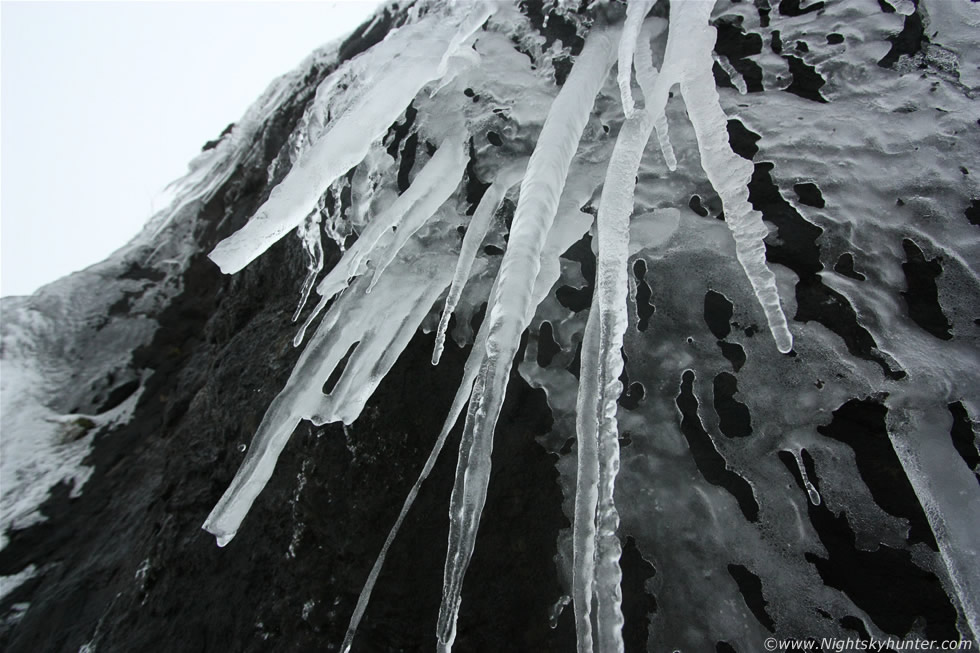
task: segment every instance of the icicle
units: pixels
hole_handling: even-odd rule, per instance
[[[708,23],[712,3],[686,2],[679,4],[671,14],[667,58],[674,54],[685,63],[679,80],[686,107],[697,138],[702,167],[722,201],[726,222],[734,237],[737,256],[765,313],[768,324],[780,353],[788,353],[792,348],[792,336],[781,308],[774,275],[766,264],[764,238],[769,234],[760,214],[748,203],[748,185],[753,172],[753,164],[731,151],[727,129],[727,118],[721,108],[713,77],[711,52],[715,39],[716,29]],[[676,53],[671,52],[671,41],[678,44]]]
[[[407,223],[408,236],[414,233],[453,193],[461,180],[467,161],[462,146],[464,135],[462,131],[457,131],[447,139],[419,173],[409,188],[383,211],[372,219],[361,233],[356,241],[336,265],[318,284],[317,291],[322,298],[294,339],[295,346],[302,342],[308,327],[331,298],[347,287],[351,279],[361,274],[367,260],[376,253],[378,245],[390,234],[397,231],[403,222]],[[392,257],[402,249],[407,237],[400,242]],[[386,258],[386,265],[391,262]]]
[[[760,213],[752,208],[748,201],[748,185],[753,172],[752,164],[734,153],[729,146],[726,116],[721,108],[712,73],[712,49],[716,39],[716,30],[709,22],[713,2],[677,2],[671,8],[664,65],[649,92],[644,88],[648,108],[655,117],[664,112],[670,87],[678,82],[697,139],[702,168],[722,201],[726,222],[735,240],[737,256],[765,313],[768,325],[780,352],[787,353],[792,350],[792,336],[781,308],[774,275],[766,264],[764,240],[768,233]]]
[[[330,297],[322,297],[313,310],[301,326],[294,337],[293,342],[293,347],[298,347],[305,338],[305,334],[308,329],[315,320],[318,315],[323,311],[329,301]]]
[[[737,90],[742,95],[746,95],[748,91],[745,79],[742,76],[733,66],[727,57],[713,53],[713,59],[725,73]]]
[[[486,329],[482,325],[464,369],[464,374],[448,415],[418,478],[411,489],[394,524],[389,533],[361,591],[341,648],[342,653],[349,653],[358,626],[368,605],[373,589],[384,563],[388,551],[415,500],[423,482],[427,479],[444,446],[449,434],[470,398],[474,381],[484,359],[486,336]]]
[[[209,256],[226,274],[237,272],[261,254],[302,221],[327,187],[365,158],[372,143],[381,138],[425,85],[444,75],[444,57],[451,54],[495,11],[496,5],[487,3],[476,16],[481,22],[469,19],[459,32],[448,38],[439,38],[439,25],[432,25],[436,33],[431,40],[411,40],[411,33],[385,40],[395,57],[364,90],[355,101],[304,154],[246,225],[218,244]]]
[[[676,170],[677,163],[675,154],[669,139],[668,124],[665,112],[665,106],[668,95],[669,87],[663,89],[661,98],[661,89],[658,83],[659,74],[652,64],[652,51],[650,45],[650,40],[660,34],[667,25],[664,21],[660,20],[655,23],[648,21],[645,28],[637,44],[637,51],[634,58],[638,81],[644,96],[646,109],[653,119],[663,157],[670,172]]]
[[[614,500],[614,488],[619,465],[617,402],[623,386],[619,380],[623,368],[622,345],[628,321],[627,308],[629,237],[629,222],[632,211],[635,182],[641,158],[653,129],[653,120],[645,110],[639,110],[623,124],[607,169],[596,220],[598,249],[596,288],[582,345],[580,378],[577,405],[578,470],[573,531],[573,590],[579,651],[591,653],[593,647],[591,605],[594,594],[597,605],[596,625],[600,651],[623,651],[620,573],[619,562],[621,548],[617,535],[619,519]]]
[[[323,235],[335,242],[342,253],[346,251],[346,240],[354,231],[349,211],[344,212],[342,197],[345,191],[351,192],[350,181],[346,175],[332,185],[332,192],[325,193],[318,205],[321,218]],[[327,199],[332,200],[328,208]]]
[[[627,118],[632,117],[634,110],[634,105],[631,86],[633,61],[637,40],[646,16],[657,0],[633,0],[627,5],[625,22],[618,49],[618,71],[617,75],[623,109]]]
[[[479,330],[464,368],[463,377],[446,420],[429,456],[416,482],[410,491],[360,594],[341,651],[349,651],[358,626],[366,608],[389,549],[415,499],[422,484],[429,476],[450,432],[455,425],[471,395],[473,384],[485,358],[488,322],[484,321]],[[541,256],[542,266],[534,285],[533,302],[526,318],[529,322],[537,307],[547,296],[558,277],[557,266],[544,265],[556,259],[581,237],[591,221],[591,217],[576,210],[577,215],[565,220],[565,224],[555,226],[549,233],[547,242]],[[492,298],[496,291],[496,281],[489,294]],[[580,197],[571,203],[577,206],[581,204]],[[562,205],[567,199],[563,196]]]
[[[611,32],[593,31],[550,110],[525,174],[507,248],[501,265],[494,300],[486,318],[489,327],[486,350],[487,356],[475,381],[461,444],[455,485],[450,503],[449,549],[445,568],[443,598],[437,629],[438,650],[450,652],[454,640],[462,583],[470,559],[486,496],[493,433],[503,400],[513,360],[532,308],[534,283],[541,267],[540,256],[553,223],[570,164],[590,114],[595,98],[611,67],[614,54]]]
[[[499,171],[490,187],[485,192],[468,226],[460,251],[454,275],[438,327],[435,346],[432,358],[432,364],[437,365],[441,357],[449,321],[469,277],[476,255],[490,225],[491,220],[510,188],[520,180],[524,173],[526,161],[522,160]]]
[[[599,473],[598,424],[597,420],[600,382],[595,364],[599,354],[599,320],[598,311],[590,311],[582,342],[581,363],[576,411],[577,457],[576,488],[573,521],[573,553],[572,592],[577,640],[577,650],[581,653],[592,653],[593,645],[591,612],[594,589],[596,542],[596,513],[598,502]]]
[[[368,288],[368,293],[372,290],[385,270],[412,236],[428,221],[451,196],[461,181],[469,159],[465,149],[466,133],[460,125],[445,138],[439,148],[413,182],[428,190],[404,215],[397,226],[393,239],[376,263],[372,280]]]
[[[318,210],[311,213],[297,230],[297,234],[301,240],[307,257],[307,274],[302,285],[299,302],[292,318],[293,323],[297,321],[307,301],[316,279],[323,266],[323,251],[320,230],[320,214]]]
[[[819,506],[822,500],[818,491],[809,479],[805,466],[802,460],[802,453],[806,450],[802,449],[800,451],[792,450],[791,452],[795,459],[803,481],[804,488],[807,492],[810,503],[815,506]]]
[[[414,258],[406,262],[400,275],[388,275],[373,295],[365,295],[366,278],[361,280],[333,306],[302,353],[284,388],[273,401],[262,420],[240,469],[204,524],[204,528],[216,536],[222,546],[232,539],[255,499],[271,477],[278,457],[290,436],[303,418],[319,424],[338,419],[348,424],[353,421],[374,389],[396,360],[435,301],[448,284],[450,256],[415,251]],[[329,396],[322,395],[322,387],[345,355],[356,343],[357,347],[350,357],[340,379]],[[383,312],[386,318],[379,321],[377,316]]]
[[[481,3],[478,11],[472,11],[451,40],[439,64],[437,72],[438,78],[446,75],[449,69],[449,62],[452,57],[465,55],[460,55],[460,51],[464,43],[479,30],[490,17],[496,12],[498,2],[494,1]]]
[[[364,94],[350,110],[335,121],[330,129],[306,153],[272,192],[269,198],[242,229],[219,243],[209,256],[226,274],[237,272],[267,249],[300,222],[322,193],[335,180],[345,174],[365,157],[372,142],[381,137],[419,91],[432,77],[432,59],[423,57],[388,69]]]

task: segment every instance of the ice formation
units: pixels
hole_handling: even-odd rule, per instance
[[[787,353],[792,350],[792,336],[781,308],[774,276],[766,264],[763,239],[768,233],[761,214],[749,205],[748,184],[752,174],[752,164],[734,153],[729,146],[726,117],[721,108],[711,69],[714,62],[712,51],[715,29],[709,24],[712,2],[679,2],[671,13],[664,63],[653,84],[649,97],[650,110],[659,117],[663,112],[670,88],[678,83],[696,136],[702,166],[710,182],[721,198],[728,225],[735,240],[738,259],[750,281],[757,297],[764,310],[768,324],[780,352]]]
[[[455,272],[438,327],[437,338],[432,360],[434,365],[438,364],[443,349],[449,321],[456,306],[471,272],[478,248],[482,243],[490,226],[490,222],[508,192],[523,176],[526,162],[521,161],[497,172],[496,176],[479,203],[464,237],[457,262]]]
[[[446,71],[446,61],[487,17],[492,11],[489,5],[477,7],[456,31],[452,23],[430,18],[417,25],[417,29],[428,30],[424,41],[413,40],[413,30],[398,31],[377,48],[367,62],[359,61],[360,66],[380,65],[381,70],[370,70],[371,82],[358,94],[356,99],[329,127],[304,154],[245,227],[218,245],[210,256],[226,273],[237,272],[291,230],[300,224],[329,185],[364,159],[372,142],[379,139],[425,85],[443,76]],[[336,80],[328,79],[324,83],[329,88]]]
[[[316,287],[320,300],[296,335],[295,344],[326,310],[282,391],[268,409],[239,471],[203,526],[224,546],[234,537],[297,424],[354,423],[368,399],[444,292],[432,361],[440,362],[453,313],[463,323],[484,300],[488,304],[449,415],[371,571],[353,613],[343,648],[349,650],[391,543],[455,424],[466,409],[449,515],[449,539],[436,637],[438,651],[453,647],[465,575],[473,552],[490,478],[494,433],[523,334],[533,335],[520,370],[534,385],[547,389],[558,424],[575,423],[576,443],[574,488],[570,581],[579,651],[623,651],[619,497],[646,494],[636,479],[661,476],[656,491],[678,488],[682,497],[648,521],[686,523],[685,510],[708,513],[723,536],[663,554],[663,560],[688,569],[738,540],[746,552],[726,572],[741,588],[774,553],[766,538],[778,536],[803,552],[804,528],[772,519],[773,505],[791,503],[793,513],[839,504],[834,475],[822,457],[823,487],[808,474],[810,437],[783,403],[752,399],[752,416],[778,426],[730,425],[741,413],[729,373],[715,375],[713,400],[720,417],[716,423],[697,410],[711,401],[678,342],[640,346],[631,324],[639,311],[639,292],[655,278],[657,310],[680,315],[692,280],[673,263],[659,268],[664,249],[684,252],[691,266],[712,269],[712,282],[739,301],[740,319],[752,321],[744,283],[761,309],[779,353],[795,351],[784,308],[793,306],[791,273],[775,274],[768,264],[761,202],[775,203],[783,213],[797,210],[777,192],[767,200],[749,194],[766,168],[732,148],[731,98],[719,96],[712,67],[718,66],[747,103],[739,114],[751,123],[763,109],[750,101],[749,82],[728,58],[715,54],[714,2],[672,1],[668,20],[648,16],[655,1],[632,1],[612,25],[593,25],[558,92],[533,90],[540,74],[512,51],[521,12],[507,3],[415,12],[411,21],[327,77],[303,123],[308,143],[300,144],[291,168],[247,224],[218,245],[209,256],[228,274],[240,270],[297,226],[310,262],[296,317],[300,317],[323,260],[318,204],[330,186],[353,171],[358,237]],[[888,435],[926,511],[965,620],[977,632],[975,528],[949,516],[978,512],[957,494],[966,491],[965,470],[947,484],[936,478],[947,455],[931,454],[909,434],[910,425],[939,419],[918,406],[918,397],[894,385],[890,380]],[[874,347],[842,340],[889,373],[898,368],[927,377],[932,371],[899,345],[918,339],[890,313],[875,317],[847,280],[819,268],[811,276],[854,304],[862,319],[882,325]],[[584,206],[594,208],[595,286],[586,323],[547,299],[562,272],[561,256],[582,237],[593,220]],[[710,224],[695,224],[665,201],[678,193],[652,182],[657,191],[636,190],[640,177],[695,176],[692,151],[722,209],[730,240]],[[664,426],[664,439],[639,445],[620,486],[620,438],[643,420],[622,410],[624,353],[641,363],[629,370],[650,393],[651,414],[665,425],[680,410],[681,425]],[[380,163],[379,144],[400,118],[428,149],[428,159],[397,196],[373,191],[395,173]],[[793,368],[786,358],[774,366],[800,387],[833,375],[841,344],[830,331],[808,327],[797,336],[798,358],[814,360]],[[482,92],[513,120],[511,160],[488,153],[476,167],[474,139],[493,120],[452,96],[478,99]],[[563,350],[581,337],[575,405],[560,401],[576,383],[566,371],[531,365],[546,320]],[[787,477],[775,452],[788,453],[810,508],[770,493],[732,469],[745,469],[756,479]],[[763,627],[741,626],[734,608],[721,597],[709,624],[740,642],[757,642]],[[758,340],[732,354],[729,320],[712,332],[735,372],[764,347]],[[479,248],[503,231],[498,218],[504,203],[517,199],[499,268]],[[648,547],[665,545],[665,526],[641,522],[632,501],[628,505],[630,530]],[[464,178],[487,181],[460,243],[456,237],[465,209]],[[790,573],[786,585],[767,580],[763,589],[783,599],[816,577],[814,570]],[[685,443],[701,457],[682,471],[667,469]],[[806,178],[790,143],[770,143],[791,161],[784,173]],[[672,638],[670,645],[700,650],[710,643],[694,632]],[[504,67],[496,86],[479,84],[487,58]],[[743,393],[755,382],[775,392],[751,362],[742,373]],[[829,419],[835,401],[812,390],[803,394]],[[754,427],[766,432],[739,449],[732,442]],[[968,379],[971,357],[944,357]],[[604,87],[612,80],[621,109],[611,109]],[[737,280],[723,254],[733,251],[743,275]],[[867,360],[846,371],[856,379],[868,378]],[[596,115],[619,126],[606,141]],[[668,101],[677,86],[689,124],[677,116],[680,104]],[[961,261],[960,282],[975,287],[976,278]],[[442,100],[452,108],[443,116],[424,113]],[[800,609],[774,606],[796,625]],[[508,85],[528,82],[528,90],[507,98]],[[534,43],[520,45],[546,58],[556,56]],[[884,247],[870,237],[857,245],[873,251]],[[834,6],[830,14],[844,21],[849,10]],[[655,130],[659,146],[654,158],[648,143]],[[790,92],[782,108],[798,111]],[[633,69],[643,105],[634,97]],[[767,535],[752,526],[763,518]],[[684,474],[701,479],[685,487]],[[706,595],[705,580],[691,580]],[[836,185],[849,183],[834,171]],[[733,441],[715,437],[718,428]]]

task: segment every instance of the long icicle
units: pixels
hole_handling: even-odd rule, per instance
[[[385,236],[398,229],[403,222],[408,224],[407,228],[413,233],[452,195],[462,178],[467,159],[460,146],[464,136],[461,129],[446,137],[440,147],[415,178],[409,188],[369,222],[353,245],[317,285],[317,292],[322,298],[295,336],[294,345],[298,346],[305,337],[305,332],[330,299],[349,286],[350,280],[360,274],[369,259],[379,255],[378,249]],[[404,245],[404,241],[399,241],[396,252]]]
[[[478,10],[469,12],[451,36],[442,27],[434,24],[435,33],[431,44],[410,40],[410,32],[400,36],[396,31],[386,42],[395,56],[393,62],[383,68],[355,101],[304,154],[246,225],[217,245],[208,256],[228,275],[242,269],[302,221],[328,186],[364,159],[372,143],[381,138],[425,85],[440,78],[446,71],[446,63],[497,9],[496,2],[480,3]]]
[[[449,548],[445,567],[443,597],[437,628],[438,651],[449,653],[454,640],[463,578],[471,557],[486,496],[494,431],[503,401],[514,358],[532,306],[534,280],[540,269],[540,256],[553,222],[569,168],[598,92],[607,76],[614,57],[613,34],[605,31],[593,31],[549,112],[523,181],[507,250],[502,261],[493,305],[486,317],[489,324],[486,359],[475,382],[460,448],[455,486],[450,502]]]
[[[576,486],[573,559],[573,587],[579,652],[590,653],[593,649],[591,606],[594,595],[597,603],[596,624],[600,651],[623,651],[620,573],[619,561],[621,549],[617,534],[619,519],[614,500],[615,481],[619,466],[617,402],[623,386],[619,380],[623,367],[621,350],[628,321],[627,312],[629,221],[632,212],[635,181],[641,158],[653,129],[653,120],[645,109],[637,111],[625,121],[618,137],[607,170],[596,219],[598,250],[596,288],[582,344],[582,366],[577,403],[578,476]],[[624,33],[623,38],[636,38],[636,33]]]
[[[632,117],[635,111],[631,85],[632,75],[632,64],[638,36],[643,25],[644,19],[657,0],[632,0],[627,6],[623,33],[619,41],[617,81],[620,89],[622,106],[626,117]]]
[[[683,39],[683,45],[678,45],[676,63],[685,62],[679,76],[680,87],[698,143],[702,167],[712,185],[721,198],[728,226],[735,241],[737,257],[744,270],[763,309],[772,335],[780,352],[787,353],[792,350],[793,339],[781,306],[774,275],[766,263],[764,238],[769,234],[760,212],[753,209],[748,200],[748,185],[753,172],[753,164],[732,152],[729,142],[726,115],[722,109],[712,73],[713,59],[711,54],[717,30],[709,23],[712,3],[684,2],[672,7],[666,57],[671,57],[671,40]]]
[[[599,484],[597,516],[596,559],[599,648],[603,651],[623,651],[620,573],[619,563],[621,548],[617,534],[619,518],[614,501],[615,482],[619,467],[617,408],[622,386],[620,379],[623,368],[622,346],[628,322],[627,303],[628,284],[629,222],[633,207],[635,181],[643,152],[653,129],[653,120],[645,110],[626,121],[617,140],[609,166],[598,209],[597,222],[598,251],[596,296],[599,310],[599,381],[598,422]]]
[[[488,322],[484,321],[479,330],[464,368],[463,377],[448,415],[418,478],[411,489],[363,587],[350,622],[341,651],[348,652],[366,608],[389,549],[414,502],[421,486],[428,477],[445,444],[446,440],[470,397],[472,388],[485,356]],[[535,283],[532,303],[527,318],[529,322],[537,307],[547,296],[558,277],[557,265],[552,266],[545,263],[554,260],[580,238],[589,220],[565,220],[565,229],[552,229],[548,236],[547,242],[541,256],[542,266]],[[496,294],[496,281],[490,292],[490,298]],[[577,207],[581,202],[580,197],[573,202]]]
[[[526,161],[522,160],[498,171],[494,181],[484,194],[470,222],[462,243],[453,279],[445,303],[438,328],[432,360],[432,365],[437,365],[443,351],[449,320],[458,302],[467,281],[479,248],[485,237],[493,216],[503,201],[506,194],[512,186],[520,181],[526,167]]]
[[[647,110],[655,116],[659,125],[672,86],[678,83],[697,140],[702,169],[721,199],[727,224],[735,242],[737,257],[765,314],[769,328],[779,351],[785,353],[791,352],[793,339],[780,303],[774,275],[766,263],[764,238],[769,234],[760,212],[753,209],[748,200],[748,185],[753,172],[753,164],[732,152],[728,139],[727,118],[721,107],[712,72],[714,60],[711,54],[717,31],[709,22],[714,3],[687,0],[673,3],[670,11],[668,36],[663,65],[649,93],[644,89]],[[641,87],[645,81],[638,70]]]
[[[647,109],[631,112],[620,131],[607,169],[596,220],[598,254],[595,292],[582,343],[582,363],[576,409],[577,453],[578,457],[573,532],[573,590],[578,652],[592,653],[594,646],[592,632],[592,601],[596,602],[595,620],[599,650],[605,652],[623,651],[621,597],[620,543],[617,534],[619,519],[614,500],[615,481],[619,467],[617,404],[622,388],[619,378],[623,369],[622,344],[628,321],[627,314],[629,231],[636,177],[642,156],[653,129],[654,121]],[[651,66],[649,40],[663,30],[664,21],[652,21],[645,27],[636,49],[640,26],[623,31],[619,51],[632,54],[627,60],[620,59],[620,69],[633,67],[632,53],[638,49],[637,69],[648,83]],[[628,39],[634,43],[625,48],[622,41]]]
[[[418,478],[408,493],[401,510],[389,533],[361,591],[341,648],[342,653],[348,653],[360,622],[366,609],[378,577],[385,561],[387,553],[416,498],[421,486],[430,474],[444,446],[449,434],[457,421],[471,395],[474,382],[484,360],[486,337],[486,321],[479,331],[464,368],[463,378],[455,396],[448,415]]]

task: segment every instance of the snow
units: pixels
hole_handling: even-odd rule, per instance
[[[0,474],[3,478],[3,492],[0,498],[0,548],[6,545],[6,532],[8,528],[24,528],[45,519],[37,510],[46,498],[51,487],[63,481],[71,485],[73,494],[78,495],[93,470],[81,463],[89,452],[94,431],[83,427],[73,428],[72,422],[65,423],[58,419],[60,414],[44,406],[42,373],[28,361],[4,361],[2,376],[2,430],[5,436],[0,439]],[[14,437],[20,433],[32,433],[31,437]]]
[[[142,384],[149,372],[127,370],[132,350],[149,342],[157,325],[143,315],[174,290],[163,285],[150,289],[146,282],[121,278],[122,272],[148,252],[147,237],[153,230],[149,225],[137,239],[105,262],[45,286],[32,296],[2,299],[0,363],[0,549],[6,546],[8,530],[25,528],[46,519],[38,510],[56,484],[67,483],[71,499],[80,496],[94,469],[84,463],[96,438],[128,422],[142,393]],[[93,388],[107,393],[130,381],[136,382],[138,388],[113,409],[103,410],[99,407],[104,398],[93,401]],[[127,293],[140,294],[128,316],[109,316],[109,308]],[[100,328],[92,331],[91,324],[100,324]]]

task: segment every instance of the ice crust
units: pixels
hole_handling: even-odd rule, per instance
[[[426,40],[416,40],[414,30],[398,30],[356,64],[369,80],[348,109],[328,125],[326,130],[292,167],[289,172],[245,226],[218,244],[209,256],[226,273],[237,272],[302,222],[328,186],[364,159],[372,143],[381,137],[423,87],[446,73],[446,61],[491,13],[490,5],[482,5],[479,10],[464,18],[464,23],[458,31],[451,22],[430,19],[422,21],[415,29],[428,29]],[[334,84],[334,78],[329,78],[323,84]]]
[[[889,634],[846,593],[825,584],[809,558],[830,556],[807,516],[813,508],[844,514],[860,551],[902,547],[957,598],[961,632],[978,631],[976,481],[949,445],[947,402],[962,401],[977,416],[980,361],[970,327],[978,285],[978,241],[967,225],[950,222],[950,198],[977,194],[971,176],[935,168],[921,181],[907,177],[924,150],[938,162],[950,150],[979,170],[980,162],[956,141],[966,129],[970,94],[944,77],[933,97],[949,109],[937,115],[903,109],[906,96],[927,93],[928,80],[881,69],[882,46],[916,7],[896,2],[897,15],[841,3],[779,20],[785,44],[836,30],[847,35],[847,55],[805,57],[828,80],[821,104],[784,91],[788,64],[767,45],[755,56],[767,93],[748,93],[732,62],[712,52],[721,15],[773,39],[754,5],[676,0],[668,19],[646,18],[654,2],[630,2],[620,27],[592,29],[560,91],[545,71],[562,50],[526,36],[526,19],[508,2],[466,10],[415,11],[408,24],[325,80],[292,143],[290,170],[247,226],[221,243],[210,256],[227,272],[239,270],[297,224],[311,264],[301,292],[304,298],[318,273],[316,209],[329,185],[350,183],[353,204],[347,215],[332,214],[328,235],[358,239],[316,286],[320,300],[294,341],[326,311],[288,381],[266,414],[243,465],[204,525],[225,545],[235,534],[298,423],[353,422],[420,324],[436,328],[435,365],[449,337],[472,345],[451,410],[358,598],[342,648],[349,651],[392,541],[460,416],[466,411],[453,496],[436,648],[451,651],[468,566],[485,502],[495,426],[522,334],[531,334],[520,373],[547,394],[556,425],[540,442],[558,454],[573,435],[577,446],[557,463],[573,531],[565,564],[580,651],[623,651],[619,558],[625,533],[657,568],[658,611],[651,621],[649,650],[713,650],[719,640],[739,650],[756,650],[771,632],[747,613],[731,564],[758,576],[770,618],[789,635],[812,632],[819,607],[824,628],[846,638],[840,619],[855,616],[876,639]],[[777,198],[820,229],[818,279],[853,305],[857,321],[874,337],[873,355],[906,372],[914,384],[891,378],[818,321],[785,320],[797,310],[799,275],[787,267],[766,263],[766,244],[782,244],[749,199],[749,183],[771,161]],[[839,407],[855,396],[886,402],[888,436],[936,537],[940,553],[905,544],[909,522],[881,509],[863,482],[849,446],[818,434]],[[952,316],[954,339],[940,344],[910,321],[903,303],[902,237],[944,261],[939,300]],[[438,147],[401,194],[395,193],[395,169],[379,140],[411,102],[418,113],[413,133]],[[680,395],[689,392],[699,408],[694,420],[729,472],[742,480],[759,512],[753,519],[729,490],[707,480],[679,419]],[[585,280],[564,254],[591,227],[594,214],[595,289],[589,312],[571,310],[557,299],[556,286],[581,288]],[[725,437],[711,379],[733,370],[753,425],[751,438]],[[723,295],[735,308],[724,344],[707,332],[698,306],[709,289]],[[730,118],[763,135],[754,163],[732,151]],[[817,179],[827,206],[820,210],[791,198],[788,188]],[[552,364],[537,363],[541,325],[547,321],[559,350]],[[853,253],[867,279],[860,282],[832,270],[843,252]],[[465,173],[489,186],[466,219]],[[637,407],[623,408],[623,373],[641,392]],[[696,193],[725,224],[685,209]],[[320,389],[353,345],[342,376],[327,396]],[[716,89],[711,69],[716,62],[739,88]],[[800,117],[799,129],[770,129],[774,115]],[[736,370],[719,345],[738,345],[746,358]],[[485,301],[487,313],[476,335],[468,331],[468,320]],[[517,200],[509,230],[496,215],[505,201]],[[937,20],[952,26],[961,12],[937,8]],[[780,453],[788,454],[804,488],[794,493],[793,476]],[[640,331],[640,311],[654,306],[647,333]],[[750,335],[764,318],[773,340]],[[580,342],[579,380],[568,371]],[[507,145],[501,149],[483,142],[489,130]],[[504,250],[502,261],[480,250],[486,244]],[[882,114],[903,131],[881,129]],[[909,208],[894,208],[900,194]]]

